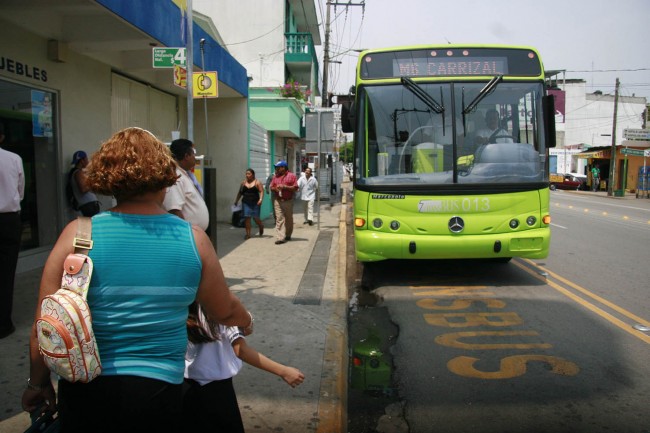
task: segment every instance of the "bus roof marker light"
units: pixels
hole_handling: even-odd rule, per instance
[[[447,56],[453,56],[454,54],[455,53],[451,50],[449,50],[446,52]]]
[[[533,52],[529,52],[528,54],[528,58],[532,59],[535,58],[535,54]]]
[[[467,50],[463,50],[462,54],[464,55],[462,56],[467,56],[469,55],[469,51]]]
[[[430,54],[432,57],[436,57],[438,55],[437,51],[431,51]]]

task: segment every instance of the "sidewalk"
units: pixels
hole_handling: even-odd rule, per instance
[[[248,338],[249,344],[272,359],[299,368],[306,376],[304,383],[294,390],[278,377],[245,364],[234,382],[246,431],[301,433],[305,432],[334,433],[346,431],[347,371],[347,303],[345,245],[345,190],[343,203],[320,202],[320,219],[311,226],[302,224],[301,203],[296,203],[292,240],[282,245],[275,245],[274,219],[264,220],[265,236],[244,240],[245,230],[221,223],[217,229],[217,251],[229,285],[255,317],[255,333]],[[0,433],[22,433],[29,425],[29,416],[21,410],[20,401],[29,372],[28,335],[35,308],[41,269],[16,275],[14,310],[15,333],[0,342]]]

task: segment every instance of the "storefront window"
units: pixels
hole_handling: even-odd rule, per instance
[[[21,217],[23,225],[21,251],[29,250],[52,245],[55,241],[59,230],[58,224],[59,206],[58,193],[59,173],[56,155],[58,147],[57,132],[56,94],[10,82],[0,80],[0,120],[5,126],[5,139],[2,145],[3,149],[16,153],[22,158],[25,177],[25,192],[24,199],[21,203]]]

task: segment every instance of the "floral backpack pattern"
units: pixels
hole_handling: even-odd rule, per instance
[[[93,268],[92,260],[86,254],[74,253],[67,256],[64,265],[61,288],[54,293],[45,297],[41,304],[41,315],[36,324],[40,351],[47,366],[54,372],[69,382],[89,382],[100,374],[102,370],[99,353],[92,327],[92,318],[86,299]],[[75,240],[76,249],[82,248],[91,249],[93,242],[78,236]],[[80,241],[85,246],[79,247]],[[81,220],[90,218],[80,217]]]

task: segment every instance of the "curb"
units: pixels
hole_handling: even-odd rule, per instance
[[[347,382],[348,362],[347,321],[346,246],[347,232],[346,228],[347,198],[343,189],[339,222],[339,239],[337,279],[337,297],[329,323],[326,340],[323,367],[323,379],[321,380],[319,402],[317,417],[319,421],[316,433],[343,433],[347,431]]]

